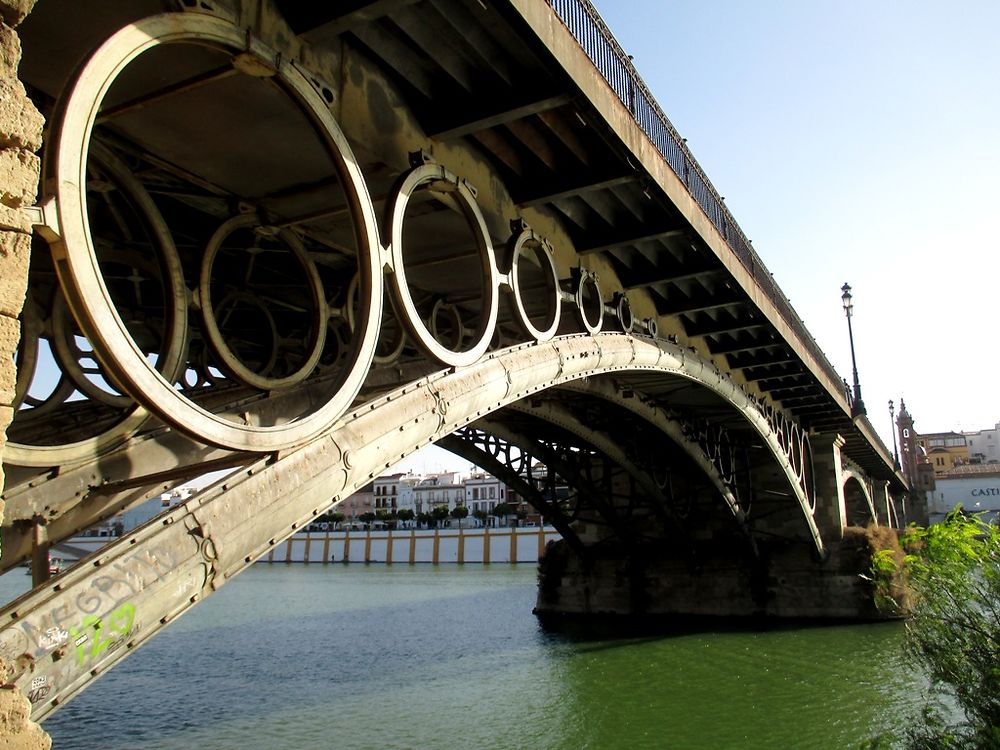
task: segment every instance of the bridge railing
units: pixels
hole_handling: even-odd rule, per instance
[[[726,241],[728,245],[833,383],[840,384],[841,378],[808,330],[725,205],[723,200],[647,87],[632,62],[589,0],[548,0],[550,5],[652,142]]]

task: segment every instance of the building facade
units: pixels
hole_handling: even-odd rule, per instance
[[[973,464],[1000,464],[1000,421],[993,428],[974,432],[964,432],[968,442],[969,461]]]
[[[482,522],[472,517],[477,511],[488,514],[486,524],[494,526],[514,525],[515,521],[537,524],[542,520],[538,512],[500,480],[480,470],[469,475],[461,472],[441,472],[425,475],[397,473],[382,476],[338,504],[333,510],[344,514],[344,525],[358,525],[366,523],[361,518],[362,514],[384,512],[391,515],[410,509],[414,515],[433,513],[436,508],[443,508],[450,514],[456,507],[463,506],[469,510],[469,517],[463,521],[463,525],[478,526]],[[497,518],[494,511],[502,504],[509,506],[510,514],[502,518]]]
[[[441,472],[426,476],[413,487],[414,508],[416,513],[431,513],[436,507],[445,507],[449,512],[465,502],[465,489],[461,472]]]
[[[344,523],[351,526],[360,523],[360,517],[365,514],[375,512],[375,487],[373,481],[343,500],[332,509],[344,515]]]
[[[465,490],[464,504],[472,512],[480,511],[492,514],[497,505],[507,502],[507,486],[498,479],[488,474],[480,472],[472,475],[466,479],[464,484]]]
[[[989,522],[995,522],[1000,512],[1000,464],[971,464],[957,467],[950,471],[935,477],[935,489],[930,493],[929,514],[931,523],[942,520],[946,514],[959,505],[968,513],[984,513],[983,518]]]
[[[955,432],[942,432],[918,436],[917,442],[928,462],[932,467],[936,476],[946,473],[958,466],[963,466],[970,463],[968,440],[964,434]]]

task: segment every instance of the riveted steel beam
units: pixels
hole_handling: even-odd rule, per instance
[[[576,252],[580,255],[589,255],[611,251],[623,246],[639,244],[651,241],[655,241],[684,236],[686,231],[675,228],[669,228],[657,232],[637,234],[618,239],[609,239],[601,244],[579,247]]]
[[[635,182],[638,178],[633,173],[599,180],[579,180],[572,184],[564,184],[533,195],[518,196],[517,201],[519,207],[533,207],[555,202],[563,199],[580,195],[591,192],[596,192]]]
[[[518,104],[512,104],[502,108],[496,109],[473,120],[465,120],[448,124],[438,124],[438,129],[428,135],[435,140],[442,141],[453,140],[501,125],[563,106],[571,101],[571,97],[566,94],[557,94]]]

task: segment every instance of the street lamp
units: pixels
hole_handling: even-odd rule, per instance
[[[895,412],[894,403],[891,398],[888,402],[889,412],[892,426],[894,465],[894,470],[899,472],[900,468],[898,453],[896,435],[896,425],[894,417]]]
[[[845,313],[847,318],[850,341],[853,373],[853,386],[854,396],[852,406],[852,417],[857,417],[866,414],[866,410],[862,398],[856,363],[854,347],[852,326],[851,321],[853,309],[851,290],[850,284],[845,283],[842,288],[842,300]]]

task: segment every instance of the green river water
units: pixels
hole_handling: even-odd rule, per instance
[[[853,748],[877,732],[900,726],[906,711],[922,699],[917,680],[901,667],[902,624],[787,628],[758,631],[716,629],[706,632],[620,636],[547,633],[531,613],[535,592],[535,566],[257,565],[179,620],[46,721],[55,749],[88,748],[308,749],[313,748],[535,748],[571,750],[621,748]]]

